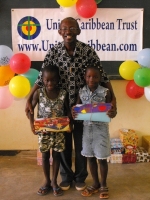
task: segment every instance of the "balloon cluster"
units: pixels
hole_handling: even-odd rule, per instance
[[[0,45],[0,109],[4,109],[10,107],[12,104],[14,99],[21,99],[27,96],[30,91],[30,90],[38,76],[39,72],[35,69],[30,68],[31,64],[31,62],[28,56],[23,53],[21,53],[13,54],[12,50],[8,47],[4,45]]]
[[[97,4],[98,4],[103,0],[88,0],[88,3],[87,0],[56,0],[57,2],[60,6],[60,13],[63,18],[67,17],[71,17],[76,18],[78,15],[84,18],[90,18],[94,16],[96,12],[97,8]]]
[[[137,60],[139,62],[130,61],[126,61],[121,64],[119,68],[119,72],[122,77],[127,80],[129,80],[129,81],[126,86],[126,92],[129,97],[135,99],[142,97],[145,93],[146,100],[150,101],[150,49],[148,48],[144,48],[146,49],[143,49],[139,52]]]

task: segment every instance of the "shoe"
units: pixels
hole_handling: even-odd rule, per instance
[[[37,193],[38,195],[43,196],[49,193],[52,189],[52,187],[50,186],[46,186],[44,187],[40,187]]]
[[[99,188],[95,188],[94,186],[87,186],[81,193],[82,196],[87,197],[91,196],[91,195],[96,193],[99,192]]]
[[[59,187],[55,188],[53,188],[53,195],[55,196],[59,196],[63,195],[63,192],[61,188]]]
[[[70,182],[62,181],[59,185],[61,189],[65,191],[68,190],[69,190],[71,182],[70,184]]]
[[[76,190],[81,191],[85,189],[86,188],[86,184],[83,182],[76,182],[75,185]]]

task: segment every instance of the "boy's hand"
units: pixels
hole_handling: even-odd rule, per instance
[[[107,114],[110,118],[114,118],[117,114],[117,110],[116,105],[117,104],[113,105],[113,102],[110,110],[108,110]]]

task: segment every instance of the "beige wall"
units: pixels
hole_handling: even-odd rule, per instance
[[[111,81],[117,100],[118,114],[115,118],[111,120],[110,127],[110,137],[119,137],[119,128],[127,128],[134,129],[139,137],[139,145],[141,145],[141,135],[150,135],[150,131],[149,127],[150,121],[150,102],[146,100],[144,96],[138,99],[132,99],[127,96],[126,91],[126,85],[128,81],[124,80],[115,80]],[[30,129],[29,122],[25,115],[24,111],[25,107],[26,99],[18,101],[14,101],[12,106],[6,109],[0,110],[0,150],[16,150],[37,149],[38,147],[37,140],[37,136],[33,135]]]

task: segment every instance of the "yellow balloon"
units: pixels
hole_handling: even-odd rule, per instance
[[[70,7],[76,4],[77,0],[57,0],[57,3],[61,6],[66,7]]]
[[[129,60],[124,62],[120,65],[119,70],[119,72],[122,77],[123,78],[127,80],[132,80],[134,79],[134,75],[135,71],[141,67],[138,63],[134,61]]]
[[[10,81],[9,85],[9,89],[11,93],[14,97],[21,98],[25,97],[26,96],[27,96],[30,91],[30,83],[29,81],[26,77],[22,76],[18,76],[20,75],[13,77]]]
[[[7,66],[0,66],[0,86],[3,86],[8,85],[12,77],[14,77],[15,74],[11,69],[9,65],[5,65]]]

